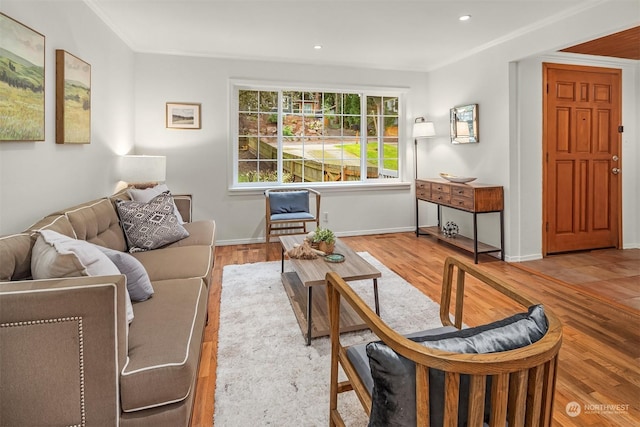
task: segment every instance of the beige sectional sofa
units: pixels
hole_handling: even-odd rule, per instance
[[[127,318],[127,277],[123,274],[42,279],[34,281],[31,268],[35,242],[50,230],[65,236],[126,253],[129,244],[120,221],[115,201],[131,199],[125,190],[112,196],[95,200],[48,215],[23,232],[0,238],[0,425],[133,426],[186,426],[190,422],[204,327],[206,323],[208,294],[214,259],[215,221],[191,221],[191,197],[173,196],[189,236],[160,248],[130,254],[144,266],[153,288],[153,295],[146,300],[132,303],[134,317],[129,325]]]

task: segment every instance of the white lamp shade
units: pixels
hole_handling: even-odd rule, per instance
[[[418,122],[414,123],[413,130],[413,138],[415,139],[426,138],[435,136],[435,128],[433,122],[422,121],[424,122]]]
[[[166,156],[133,155],[122,156],[120,162],[120,180],[131,183],[164,182],[166,178]]]

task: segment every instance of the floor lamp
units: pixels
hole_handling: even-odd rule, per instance
[[[435,128],[433,122],[426,121],[424,117],[419,117],[415,119],[412,136],[413,134],[415,149],[414,147],[415,176],[416,180],[418,178],[417,169],[417,144],[419,139],[423,139],[430,138],[435,136]]]
[[[417,117],[414,122],[412,135],[414,139],[414,165],[415,179],[417,180],[418,176],[418,163],[417,159],[418,155],[417,146],[419,139],[423,139],[430,138],[435,136],[435,128],[433,122],[426,121],[424,117]],[[416,220],[416,236],[420,236],[419,225],[419,201],[416,194],[415,200]],[[417,182],[413,184],[417,186]]]

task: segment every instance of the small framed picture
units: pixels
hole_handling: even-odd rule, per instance
[[[201,129],[200,120],[200,114],[201,104],[197,103],[171,103],[169,101],[166,105],[166,128],[183,129]]]

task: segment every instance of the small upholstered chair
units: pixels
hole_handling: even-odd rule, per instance
[[[265,243],[269,244],[273,236],[285,234],[307,234],[307,223],[316,223],[316,227],[319,227],[320,209],[320,204],[321,196],[319,192],[312,189],[302,188],[304,189],[269,189],[264,192],[266,204],[266,222]]]
[[[338,394],[354,390],[370,419],[369,427],[396,426],[441,427],[466,426],[472,427],[493,426],[551,426],[559,349],[562,341],[562,326],[556,317],[500,279],[491,276],[471,264],[450,257],[445,261],[440,312],[442,327],[404,336],[393,330],[334,272],[326,274],[331,337],[330,426],[345,426],[338,409]],[[469,275],[508,297],[529,310],[483,326],[462,329],[465,275]],[[341,300],[353,308],[380,340],[344,348],[339,333]],[[344,371],[348,380],[338,382],[338,367]],[[453,291],[455,300],[454,319],[450,319]],[[419,313],[406,313],[411,317]]]

